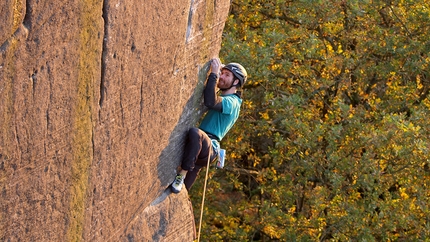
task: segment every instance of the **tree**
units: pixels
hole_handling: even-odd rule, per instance
[[[203,228],[209,233],[203,233],[204,241],[266,241],[270,240],[293,241],[364,241],[421,241],[430,237],[430,155],[430,124],[427,118],[429,114],[430,63],[430,4],[423,0],[413,1],[320,1],[316,0],[284,1],[245,0],[234,1],[225,31],[221,56],[225,62],[234,61],[242,63],[251,75],[245,87],[245,96],[240,120],[222,143],[228,153],[226,170],[211,170]],[[192,195],[196,212],[200,211],[198,207],[201,189],[194,189]]]

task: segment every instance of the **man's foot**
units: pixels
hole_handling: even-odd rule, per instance
[[[173,193],[178,193],[180,192],[182,188],[184,183],[185,175],[178,174],[175,179],[173,183],[171,185],[171,189]]]

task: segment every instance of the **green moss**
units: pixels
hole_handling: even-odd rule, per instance
[[[191,124],[196,126],[201,118],[203,111],[205,108],[203,102],[202,95],[203,97],[203,92],[209,69],[210,69],[210,63],[208,60],[200,69],[198,75],[198,82],[191,97],[192,97],[191,101],[188,105],[187,103],[188,108],[192,109],[193,110],[192,115],[188,116],[187,118],[191,120]]]
[[[83,0],[80,5],[82,13],[81,18],[80,47],[80,56],[78,69],[79,73],[78,77],[77,98],[76,106],[74,108],[74,118],[72,148],[73,146],[73,158],[71,168],[72,181],[70,193],[69,226],[67,237],[68,241],[79,241],[83,239],[83,234],[85,215],[85,210],[87,202],[87,193],[89,182],[89,174],[93,156],[93,126],[92,113],[94,85],[94,81],[100,74],[101,43],[99,38],[97,38],[99,30],[99,24],[100,11],[102,7],[101,2],[93,0]]]

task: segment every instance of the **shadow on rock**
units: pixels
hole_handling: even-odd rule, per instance
[[[199,71],[198,78],[198,83],[186,105],[177,124],[169,137],[169,143],[161,153],[159,157],[158,167],[157,165],[158,176],[162,186],[167,187],[172,183],[176,175],[176,171],[181,162],[186,136],[188,129],[195,126],[200,119],[205,110],[203,102],[203,97],[202,95],[208,71],[210,66],[208,61]]]

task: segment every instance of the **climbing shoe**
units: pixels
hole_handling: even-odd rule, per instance
[[[184,183],[185,175],[178,174],[175,179],[173,183],[171,185],[171,189],[173,193],[178,193],[180,192],[182,188]]]

